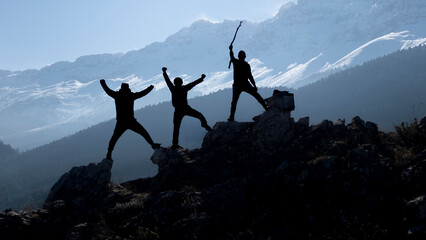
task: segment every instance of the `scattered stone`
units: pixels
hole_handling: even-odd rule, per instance
[[[307,127],[305,128],[309,127],[309,118],[308,116],[306,117],[300,118],[297,122],[296,124],[300,125],[298,126]]]
[[[352,119],[351,123],[349,123],[347,127],[350,129],[355,130],[360,130],[364,129],[365,125],[364,119],[363,121],[359,116],[357,116]]]
[[[333,122],[329,120],[323,120],[322,122],[313,126],[313,130],[327,130],[332,128],[333,126]]]

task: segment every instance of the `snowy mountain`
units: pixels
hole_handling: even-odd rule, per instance
[[[120,54],[108,54],[84,56],[73,62],[58,62],[38,70],[29,70],[16,72],[0,71],[0,115],[0,139],[13,146],[22,149],[28,149],[45,143],[100,122],[114,117],[114,102],[103,91],[99,85],[98,80],[104,77],[111,88],[119,88],[121,82],[129,82],[132,90],[139,91],[153,83],[155,90],[143,99],[136,101],[136,108],[171,99],[161,75],[161,67],[167,66],[171,77],[182,76],[185,82],[194,80],[204,73],[208,75],[205,81],[193,89],[191,97],[210,93],[232,86],[232,72],[227,67],[229,58],[228,47],[239,21],[226,21],[219,23],[212,23],[204,20],[200,20],[168,37],[164,42],[154,43],[139,50]],[[359,0],[355,1],[337,0],[299,0],[298,3],[286,3],[272,19],[259,23],[243,22],[234,45],[234,50],[245,49],[258,86],[263,87],[287,86],[297,88],[316,81],[333,73],[395,51],[421,45],[426,43],[426,2],[422,0]]]
[[[295,121],[308,116],[310,124],[320,126],[330,126],[325,119],[342,123],[351,119],[355,116],[359,116],[363,119],[376,122],[380,131],[393,131],[402,122],[411,123],[414,118],[421,119],[426,115],[426,96],[423,91],[426,87],[426,45],[387,55],[329,76],[312,84],[293,90],[296,108],[292,113]],[[115,124],[115,120],[109,120],[37,148],[19,154],[9,146],[2,147],[0,142],[0,202],[0,209],[11,208],[21,208],[25,205],[41,204],[46,198],[49,189],[60,176],[73,167],[90,163],[94,159],[105,156],[107,145]],[[150,146],[140,135],[129,131],[120,138],[113,153],[114,163],[112,170],[112,181],[121,182],[143,177],[154,176],[157,172],[157,167],[148,160],[153,152]],[[135,115],[143,124],[155,141],[166,147],[172,143],[173,120],[173,108],[171,102],[164,102],[135,111]],[[189,100],[190,105],[202,112],[212,127],[227,119],[229,112],[229,100],[233,94],[230,88],[207,95],[194,98]],[[200,126],[198,119],[188,117],[184,119],[181,126],[180,143],[189,149],[202,147],[203,139],[206,135],[206,130]],[[242,94],[236,111],[236,120],[250,125],[253,117],[263,112],[263,108],[249,94]],[[265,97],[273,96],[273,88],[259,88],[260,94]],[[9,161],[2,161],[2,156],[9,157]],[[296,146],[301,142],[295,141]]]

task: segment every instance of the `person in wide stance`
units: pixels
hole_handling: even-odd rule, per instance
[[[233,91],[232,98],[230,115],[227,121],[234,121],[234,117],[238,100],[240,95],[243,91],[248,93],[254,97],[262,106],[265,110],[269,109],[264,99],[260,95],[257,90],[255,82],[251,72],[251,68],[249,64],[245,61],[246,55],[244,51],[239,51],[237,60],[234,56],[233,49],[232,45],[229,46],[231,60],[234,69],[234,73],[233,78],[234,78],[233,87]]]
[[[183,80],[178,77],[174,79],[174,85],[170,80],[166,72],[168,68],[164,67],[162,69],[164,78],[169,89],[170,89],[172,96],[172,104],[175,108],[173,120],[174,127],[173,130],[173,143],[172,148],[176,149],[180,147],[178,144],[179,132],[181,123],[184,116],[190,116],[199,119],[201,122],[201,126],[205,128],[208,132],[212,128],[208,125],[204,116],[199,112],[192,108],[188,104],[187,95],[189,90],[190,90],[195,86],[200,83],[204,80],[205,76],[204,74],[197,80],[186,85],[183,85]]]
[[[114,91],[109,88],[106,84],[104,79],[100,79],[100,83],[105,92],[111,97],[115,99],[116,113],[116,120],[117,120],[114,132],[109,142],[107,155],[106,156],[107,159],[111,159],[111,155],[115,145],[117,141],[124,132],[129,129],[143,136],[153,149],[160,147],[160,143],[154,143],[152,139],[148,133],[142,125],[135,119],[134,114],[134,101],[148,94],[155,86],[151,85],[149,87],[142,91],[134,93],[132,92],[127,83],[122,83],[120,91]]]

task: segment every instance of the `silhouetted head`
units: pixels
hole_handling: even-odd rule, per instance
[[[175,87],[176,86],[182,86],[183,82],[183,81],[180,77],[176,77],[174,80]]]
[[[129,84],[127,83],[123,83],[122,82],[120,91],[125,92],[130,92],[131,91],[129,87]]]
[[[242,50],[238,53],[238,57],[240,61],[241,60],[244,61],[246,57],[246,55],[244,51]]]

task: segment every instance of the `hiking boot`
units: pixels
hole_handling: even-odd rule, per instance
[[[151,146],[153,150],[154,148],[154,150],[160,147],[162,145],[159,143],[153,143]]]
[[[171,148],[172,149],[177,149],[182,148],[180,145],[174,144],[173,144]]]
[[[262,103],[262,105],[265,111],[269,110],[270,108],[268,104],[267,104],[265,100],[263,105]]]
[[[234,118],[233,117],[229,117],[227,120],[230,122],[234,122]]]
[[[206,123],[201,125],[201,126],[205,128],[207,131],[211,131],[213,129]]]

